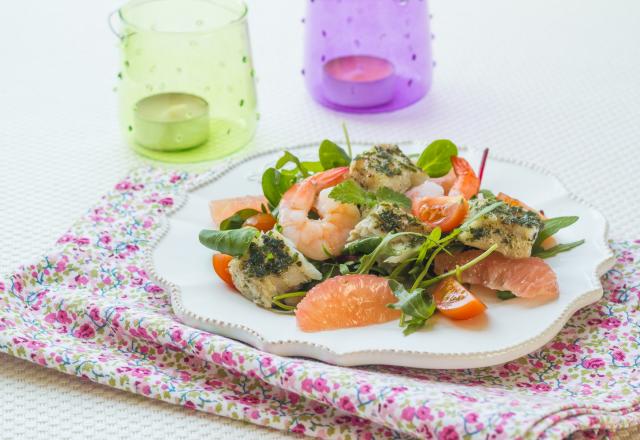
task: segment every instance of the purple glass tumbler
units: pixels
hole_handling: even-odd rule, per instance
[[[323,105],[336,110],[357,113],[369,113],[393,111],[414,103],[426,95],[431,85],[433,65],[431,47],[430,17],[428,11],[427,0],[307,0],[304,73],[307,86],[314,99]]]

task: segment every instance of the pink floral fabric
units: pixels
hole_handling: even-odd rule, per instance
[[[142,168],[117,185],[67,231],[45,257],[22,267],[0,281],[0,350],[56,370],[125,390],[200,410],[316,437],[352,439],[396,438],[459,439],[563,438],[570,435],[591,438],[640,422],[640,240],[612,243],[618,259],[615,267],[604,277],[605,295],[601,301],[578,312],[552,342],[533,354],[497,367],[471,370],[425,370],[378,366],[345,369],[309,360],[273,356],[235,341],[185,326],[174,318],[167,293],[149,277],[143,265],[143,251],[159,233],[159,223],[185,190],[185,184],[207,177]]]

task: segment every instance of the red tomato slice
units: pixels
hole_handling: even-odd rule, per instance
[[[438,311],[449,318],[456,320],[463,320],[472,318],[484,312],[486,306],[476,297],[453,277],[450,277],[443,280],[437,285],[433,295]]]
[[[270,214],[266,213],[260,213],[254,215],[250,217],[244,222],[244,226],[248,226],[253,227],[263,232],[271,231],[276,223],[276,219]]]
[[[468,202],[461,196],[442,196],[438,197],[427,197],[416,201],[413,205],[413,211],[414,215],[427,225],[431,230],[439,226],[443,232],[449,232],[461,224],[464,220],[469,210]]]
[[[235,288],[229,269],[229,264],[233,258],[232,256],[224,254],[215,254],[212,258],[213,267],[217,275],[226,283],[231,287]]]

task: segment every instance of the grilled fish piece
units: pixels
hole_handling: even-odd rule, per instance
[[[519,258],[530,257],[533,245],[543,225],[542,221],[536,213],[514,206],[504,204],[482,216],[470,224],[468,228],[459,235],[458,240],[468,246],[485,250],[494,244],[498,246],[496,250],[505,256],[512,258]],[[473,217],[476,213],[495,201],[491,199],[477,198],[470,201],[469,217]]]
[[[354,241],[370,237],[383,237],[390,233],[406,232],[427,233],[426,226],[415,217],[394,204],[384,202],[370,210],[366,216],[360,221],[350,233],[348,242]],[[392,270],[394,264],[404,260],[407,256],[416,253],[423,241],[420,237],[409,235],[394,238],[388,246],[378,257],[378,262],[388,270]]]
[[[235,287],[246,297],[260,306],[267,308],[272,308],[272,298],[279,294],[294,291],[303,284],[312,280],[320,280],[323,276],[300,252],[295,249],[291,242],[276,231],[272,230],[257,236],[250,245],[248,250],[243,257],[233,259],[229,265],[229,270]]]
[[[410,188],[420,184],[427,179],[427,175],[410,160],[400,149],[397,145],[384,144],[375,146],[371,149],[355,157],[350,166],[350,175],[356,182],[369,191],[375,191],[382,187],[387,187],[395,191],[404,193]]]
[[[364,238],[377,236],[382,237],[390,233],[404,232],[407,231],[421,233],[426,233],[426,228],[424,224],[412,215],[396,205],[387,202],[383,202],[370,210],[367,214],[355,227],[350,233],[348,240],[350,242]]]

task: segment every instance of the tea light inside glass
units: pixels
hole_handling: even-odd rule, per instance
[[[209,138],[209,104],[202,98],[188,93],[163,93],[146,97],[137,102],[134,109],[134,125],[132,129],[136,142],[148,149],[169,151],[186,149],[198,146],[206,142]]]
[[[323,89],[325,98],[333,103],[347,107],[360,108],[372,107],[384,104],[392,100],[395,92],[396,84],[395,68],[391,62],[379,57],[364,55],[352,55],[331,59],[323,65]]]

